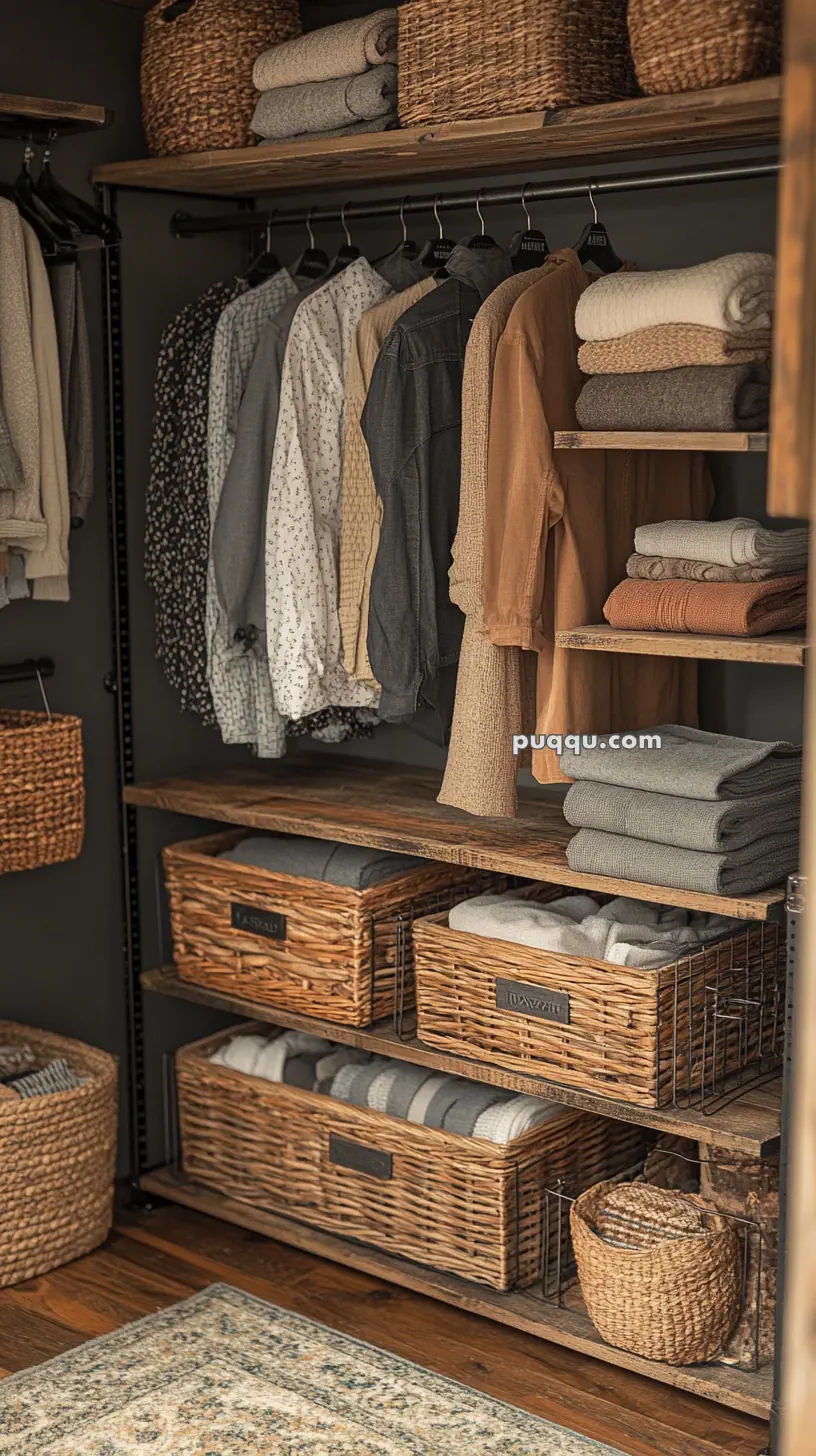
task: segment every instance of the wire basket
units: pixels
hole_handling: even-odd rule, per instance
[[[779,72],[781,66],[782,0],[719,0],[715,6],[708,0],[629,0],[628,19],[631,49],[638,81],[646,95],[693,91],[732,84]]]
[[[81,720],[77,717],[17,710],[0,710],[0,874],[30,869],[77,858],[83,845],[85,816],[84,765]]]

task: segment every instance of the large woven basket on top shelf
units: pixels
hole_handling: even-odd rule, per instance
[[[635,88],[626,24],[626,0],[468,0],[411,0],[399,9],[399,115],[403,126],[501,115],[606,102],[631,96]]]
[[[114,1057],[77,1041],[10,1022],[0,1022],[0,1046],[28,1045],[39,1067],[61,1057],[84,1083],[76,1089],[24,1099],[0,1094],[0,1288],[32,1278],[88,1253],[106,1238],[112,1221],[117,1130],[117,1069]]]
[[[176,1063],[183,1169],[190,1178],[229,1197],[380,1248],[388,1252],[500,1289],[531,1285],[541,1276],[545,1190],[561,1178],[573,1192],[632,1168],[642,1156],[644,1135],[640,1128],[572,1110],[504,1145],[435,1129],[212,1063],[208,1058],[238,1032],[272,1032],[268,1025],[249,1024],[205,1039],[176,1052]],[[556,1228],[551,1223],[549,1241],[555,1258]]]
[[[0,874],[29,869],[76,858],[82,850],[85,819],[84,767],[81,719],[74,717],[13,710],[0,710]]]
[[[694,1196],[639,1184],[616,1184],[604,1182],[584,1192],[571,1208],[571,1232],[583,1299],[596,1328],[607,1343],[645,1357],[679,1366],[712,1360],[721,1353],[740,1312],[742,1275],[738,1236],[734,1224],[725,1217],[707,1211],[704,1202]]]
[[[141,74],[143,124],[150,153],[155,156],[241,148],[255,143],[250,124],[257,97],[252,80],[253,64],[261,52],[300,33],[299,0],[160,0],[145,16]]]
[[[628,19],[631,47],[638,82],[646,94],[664,94],[699,90],[741,82],[779,72],[781,65],[782,0],[701,0],[629,0]]]

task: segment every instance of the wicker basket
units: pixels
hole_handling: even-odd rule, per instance
[[[571,1231],[582,1294],[592,1321],[606,1343],[648,1358],[680,1366],[714,1359],[722,1350],[739,1314],[743,1286],[738,1236],[733,1224],[725,1217],[705,1211],[704,1201],[688,1195],[644,1185],[604,1183],[586,1190],[571,1208]]]
[[[12,710],[0,710],[0,873],[31,869],[76,858],[82,850],[85,819],[82,725],[80,718]]]
[[[0,1288],[41,1275],[92,1250],[106,1238],[112,1222],[117,1128],[117,1071],[115,1058],[82,1043],[13,1023],[0,1022],[0,1045],[27,1043],[40,1066],[57,1057],[65,1058],[73,1072],[87,1079],[79,1089],[24,1099],[0,1098]]]
[[[634,94],[634,78],[628,43],[625,0],[478,0],[412,0],[399,9],[399,115],[403,126],[504,115],[617,100]]]
[[[444,912],[418,922],[413,928],[419,1039],[443,1050],[648,1108],[715,1094],[731,1075],[756,1066],[769,1071],[781,1058],[785,962],[785,939],[777,924],[751,923],[734,936],[710,944],[698,953],[656,970],[629,968],[599,960],[550,952],[450,929]],[[535,899],[550,899],[561,892],[535,885],[525,892]]]
[[[143,124],[151,156],[241,148],[257,142],[249,127],[257,97],[252,80],[253,64],[263,50],[300,33],[299,0],[160,0],[145,16],[141,74]]]
[[[564,1117],[532,1129],[507,1147],[428,1128],[290,1086],[250,1076],[209,1061],[211,1054],[239,1031],[271,1030],[251,1023],[210,1037],[178,1051],[176,1059],[183,1167],[189,1177],[228,1196],[499,1289],[533,1284],[541,1275],[543,1192],[549,1181],[563,1178],[575,1191],[633,1167],[643,1152],[642,1130],[583,1112],[569,1111]]]
[[[216,858],[246,836],[246,831],[233,831],[166,847],[163,852],[176,963],[180,978],[235,996],[348,1025],[364,1026],[394,1011],[396,969],[399,973],[399,1001],[404,1008],[414,1006],[412,919],[490,889],[504,889],[507,879],[482,871],[431,862],[362,892]]]
[[[638,82],[646,94],[662,94],[692,91],[731,84],[779,72],[781,66],[782,0],[719,0],[715,6],[708,0],[629,0],[628,18],[631,47]]]

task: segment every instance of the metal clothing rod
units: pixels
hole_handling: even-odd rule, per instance
[[[693,168],[631,174],[511,187],[482,188],[478,191],[414,195],[380,201],[359,201],[308,209],[261,209],[251,214],[241,212],[199,218],[185,212],[175,212],[169,226],[175,238],[185,238],[217,232],[242,232],[271,224],[276,226],[386,217],[433,211],[435,203],[439,211],[475,208],[477,202],[484,207],[514,205],[577,197],[589,197],[590,184],[593,196],[713,182],[756,179],[777,175],[781,165],[778,161],[704,165]]]
[[[49,678],[54,675],[55,667],[53,660],[46,658],[26,660],[17,664],[0,665],[0,685]]]

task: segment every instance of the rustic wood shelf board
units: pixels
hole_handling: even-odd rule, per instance
[[[807,646],[804,633],[779,633],[757,638],[736,638],[702,634],[627,630],[613,628],[607,625],[595,625],[560,631],[555,635],[559,647],[578,650],[767,664],[804,666]]]
[[[142,1176],[142,1188],[169,1200],[417,1292],[615,1365],[763,1419],[769,1415],[772,1390],[772,1366],[767,1366],[754,1373],[720,1365],[674,1367],[635,1356],[604,1344],[585,1312],[548,1303],[529,1290],[504,1293],[432,1269],[254,1207],[197,1185],[181,1172],[167,1167]]]
[[[778,1076],[750,1087],[724,1106],[709,1114],[697,1108],[648,1109],[589,1093],[436,1050],[416,1039],[400,1040],[388,1019],[361,1030],[223,994],[181,979],[172,965],[142,973],[142,989],[208,1006],[244,1018],[311,1033],[339,1043],[523,1093],[547,1097],[564,1104],[620,1120],[747,1153],[754,1157],[774,1156],[778,1151],[782,1080]]]
[[[555,448],[576,450],[605,449],[666,451],[686,450],[746,453],[768,453],[768,433],[733,433],[706,431],[673,432],[663,431],[556,431],[554,437]]]
[[[291,756],[279,764],[226,770],[196,778],[175,778],[130,786],[123,791],[126,803],[279,833],[293,833],[363,845],[605,893],[757,920],[780,914],[786,891],[784,885],[740,897],[696,893],[570,871],[564,850],[574,831],[567,825],[560,807],[545,799],[542,791],[522,790],[516,819],[480,819],[436,802],[441,778],[434,771],[383,762],[314,755]]]
[[[45,139],[51,128],[56,128],[61,135],[106,127],[112,123],[112,113],[104,107],[73,102],[48,99],[4,93],[0,93],[0,137],[25,139],[30,133],[37,139]]]
[[[130,187],[237,197],[283,191],[347,188],[350,184],[501,172],[527,168],[540,170],[586,157],[595,162],[629,156],[648,156],[776,141],[780,132],[781,80],[777,76],[697,93],[643,98],[601,105],[396,130],[347,138],[285,142],[278,145],[104,164],[95,169],[94,181]]]

